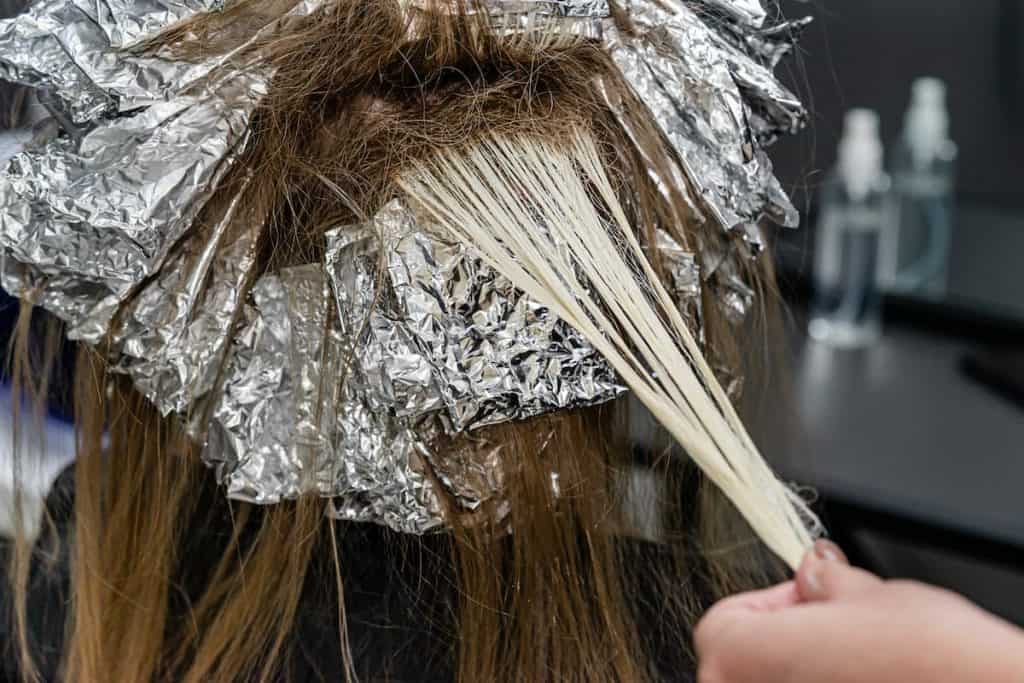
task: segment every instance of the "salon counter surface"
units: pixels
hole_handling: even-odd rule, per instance
[[[1024,409],[968,377],[960,370],[963,357],[975,348],[967,341],[898,328],[889,330],[877,345],[862,350],[838,350],[794,333],[793,385],[785,392],[768,391],[753,419],[753,433],[782,477],[817,487],[826,501],[837,500],[877,514],[924,525],[937,530],[1018,550],[1024,558]]]

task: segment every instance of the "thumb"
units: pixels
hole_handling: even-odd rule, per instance
[[[816,602],[838,600],[858,594],[882,584],[881,579],[865,571],[850,567],[842,551],[833,543],[823,540],[819,540],[805,558],[797,572],[796,579],[797,592],[803,602]]]

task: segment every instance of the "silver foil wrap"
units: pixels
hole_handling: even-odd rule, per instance
[[[5,288],[44,306],[68,322],[69,337],[96,342],[112,331],[114,363],[166,415],[211,416],[210,424],[189,423],[232,498],[266,504],[312,492],[333,499],[337,518],[382,523],[401,531],[421,534],[444,524],[433,482],[439,482],[466,512],[502,497],[501,447],[487,442],[477,428],[613,399],[625,390],[610,368],[579,335],[485,266],[467,247],[442,241],[419,227],[402,203],[391,203],[366,225],[341,227],[327,235],[326,262],[262,275],[243,302],[241,292],[252,278],[261,217],[239,216],[233,202],[214,217],[206,206],[246,139],[249,119],[271,80],[252,55],[236,60],[254,39],[319,10],[322,0],[301,0],[280,20],[256,29],[229,53],[197,64],[174,60],[168,52],[129,51],[172,24],[220,7],[219,0],[41,0],[22,16],[0,22],[0,77],[37,87],[65,128],[39,138],[12,159],[0,182],[0,278]],[[634,0],[626,4],[633,27],[615,26],[607,0],[490,0],[485,6],[495,29],[512,35],[549,27],[604,43],[677,152],[679,165],[660,186],[696,187],[695,205],[757,244],[756,221],[766,214],[788,224],[794,215],[759,145],[803,124],[803,109],[770,73],[801,24],[761,29],[765,16],[757,0]],[[680,309],[703,340],[701,291],[708,287],[737,323],[750,307],[752,295],[732,252],[717,260],[703,249],[699,259],[662,232],[657,245]],[[426,2],[408,0],[405,6],[422,9]]]
[[[376,297],[377,305],[368,314],[357,342],[357,360],[366,379],[364,391],[371,404],[402,416],[417,416],[439,410],[447,431],[456,433],[496,423],[526,418],[556,410],[591,405],[612,399],[625,390],[606,363],[579,333],[495,273],[466,245],[443,242],[421,229],[407,208],[396,200],[381,210],[364,238],[381,243],[386,277],[378,291],[364,286],[359,295]],[[352,247],[349,234],[332,233],[327,258],[339,298],[348,300],[347,307],[361,311],[369,307],[367,300],[353,304],[344,290],[347,264],[353,260],[344,252]]]
[[[750,314],[755,298],[755,292],[743,275],[739,264],[744,257],[731,251],[719,253],[707,248],[701,253],[705,261],[704,276],[713,295],[714,303],[735,328],[740,329]]]
[[[494,17],[510,14],[532,14],[571,18],[603,18],[610,15],[609,0],[484,0],[478,4],[481,9]],[[450,0],[403,0],[407,8],[430,11],[444,11],[448,9],[473,12],[475,7],[464,1]]]
[[[654,182],[660,193],[670,207],[674,205],[673,191],[678,193],[684,200],[693,219],[702,222],[706,219],[691,193],[688,182],[681,167],[676,160],[670,160],[668,167],[663,174],[645,155],[646,169],[648,175]],[[595,85],[602,95],[606,104],[616,117],[618,123],[629,137],[638,153],[643,154],[643,148],[629,118],[624,115],[622,103],[617,92],[609,88],[602,78]],[[683,216],[674,215],[674,225],[683,225],[685,221]]]
[[[752,33],[744,38],[748,51],[757,56],[768,66],[773,69],[786,57],[791,54],[805,29],[813,22],[813,18],[809,16],[779,24],[770,28]]]
[[[277,30],[284,21],[313,14],[322,4],[322,0],[301,0],[282,18],[255,31],[251,38],[227,53],[199,62],[180,61],[165,49],[153,54],[121,50],[116,43],[129,39],[136,41],[151,37],[165,26],[159,23],[160,19],[177,23],[214,6],[201,0],[173,3],[173,11],[153,11],[155,0],[119,0],[113,5],[82,0],[77,5],[68,0],[42,0],[21,15],[0,22],[0,78],[25,84],[51,93],[74,124],[83,126],[96,119],[174,99],[190,88],[209,86],[208,80],[222,67],[232,73],[243,66],[230,64],[235,55],[269,31]],[[136,25],[129,17],[143,17],[143,26]]]
[[[759,28],[764,24],[767,15],[760,0],[702,0],[703,4],[745,27]],[[680,0],[665,0],[664,4],[669,5],[676,4]]]
[[[64,134],[41,139],[10,161],[0,186],[0,273],[4,287],[15,294],[28,296],[67,321],[70,337],[94,342],[104,335],[113,312],[143,280],[157,273],[171,248],[184,234],[233,161],[235,151],[245,143],[249,117],[264,94],[269,77],[251,64],[231,64],[230,55],[215,56],[206,62],[189,63],[119,51],[113,44],[147,38],[161,29],[219,5],[201,0],[110,0],[106,2],[42,0],[22,15],[0,22],[0,77],[32,84],[69,108]],[[255,31],[251,41],[297,17],[306,17],[319,9],[321,0],[302,0],[281,18]],[[105,117],[120,108],[131,110],[116,118]],[[139,312],[140,319],[152,320],[155,312]]]
[[[702,202],[726,229],[743,228],[756,240],[756,232],[745,227],[767,216],[784,225],[796,225],[799,216],[772,172],[771,163],[758,144],[782,132],[801,128],[807,115],[798,100],[778,82],[768,65],[758,57],[734,45],[726,35],[708,25],[689,5],[679,0],[658,3],[653,0],[634,0],[629,4],[630,18],[639,35],[631,35],[612,27],[605,31],[606,42],[617,65],[650,111],[675,149],[691,183],[699,190]]]
[[[557,35],[599,41],[603,34],[603,20],[610,15],[609,0],[485,0],[478,5],[472,5],[462,0],[404,0],[406,10],[434,12],[455,11],[473,13],[479,8],[481,13],[486,13],[490,31],[503,36],[542,35],[546,37]],[[410,11],[409,35],[416,36],[418,32],[417,14]]]
[[[234,338],[221,395],[215,407],[204,457],[208,463],[217,465],[220,478],[227,484],[229,496],[260,503],[275,502],[285,495],[293,497],[318,486],[313,465],[329,448],[329,432],[321,432],[313,420],[322,405],[330,407],[332,395],[321,395],[321,391],[332,392],[334,387],[320,387],[322,357],[329,353],[337,353],[339,341],[327,328],[326,280],[317,266],[305,266],[262,277],[253,287],[245,313],[245,323]],[[322,422],[330,424],[329,415]]]
[[[204,401],[213,389],[234,322],[234,315],[241,303],[240,292],[255,262],[255,225],[239,225],[237,196],[206,240],[189,240],[164,266],[160,273],[133,298],[122,315],[114,336],[116,364],[114,370],[132,376],[136,388],[156,406],[163,415],[201,413]]]
[[[147,108],[133,116],[101,122],[80,138],[58,137],[13,157],[0,183],[0,250],[4,252],[3,286],[14,295],[26,295],[67,322],[69,338],[95,342],[105,335],[114,312],[141,281],[158,271],[172,245],[182,237],[232,161],[232,153],[244,138],[253,101],[246,93],[258,88],[258,83],[238,77],[225,85],[220,97],[182,97]]]
[[[355,521],[374,521],[408,533],[423,533],[443,522],[422,454],[427,447],[416,424],[370,408],[353,390],[348,381],[336,382],[351,354],[336,315],[328,281],[320,265],[293,268],[263,277],[254,287],[244,326],[233,341],[223,389],[215,409],[203,458],[217,469],[230,497],[265,505],[312,492],[335,499],[336,516]]]
[[[700,266],[695,255],[682,247],[673,237],[663,230],[656,232],[656,246],[665,269],[666,287],[675,300],[677,306],[696,337],[701,343],[705,338],[701,313],[702,276]]]
[[[201,13],[222,10],[226,0],[73,0],[75,5],[95,18],[100,28],[104,33],[110,46],[119,49],[131,46],[153,36],[167,28],[191,18]]]
[[[85,124],[103,115],[132,109],[166,99],[209,71],[203,65],[168,61],[152,57],[121,53],[111,42],[111,36],[120,33],[118,18],[107,13],[108,25],[97,12],[104,4],[82,2],[80,6],[65,0],[42,0],[23,14],[0,22],[0,77],[51,92],[76,124]]]

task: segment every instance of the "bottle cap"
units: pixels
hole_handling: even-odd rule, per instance
[[[923,166],[931,162],[948,144],[950,122],[946,101],[947,88],[944,82],[938,78],[926,77],[917,80],[913,83],[911,102],[905,116],[903,137],[910,150],[915,166]]]
[[[853,109],[846,114],[844,132],[839,148],[838,159],[838,172],[851,197],[856,200],[865,198],[883,174],[883,148],[879,133],[879,118],[877,113],[868,109]]]

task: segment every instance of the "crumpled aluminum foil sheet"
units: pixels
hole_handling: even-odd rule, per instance
[[[147,30],[156,30],[155,0],[121,1],[111,4],[43,0],[19,16],[0,22],[0,77],[26,83],[67,104],[73,121],[82,126],[40,139],[10,161],[0,184],[0,274],[4,287],[16,295],[26,295],[67,322],[69,338],[96,342],[107,333],[111,316],[137,285],[159,270],[172,244],[184,234],[232,162],[232,154],[246,138],[248,119],[266,85],[257,75],[239,74],[207,83],[203,93],[167,97],[149,89],[155,85],[171,83],[140,70],[140,64],[162,65],[169,74],[210,67],[173,63],[116,52],[107,37],[132,25],[129,17],[146,18]],[[143,100],[129,100],[134,113],[114,119],[97,118],[114,107],[121,83],[135,87],[152,106],[141,108]],[[202,7],[182,4],[163,18],[178,21]]]
[[[784,22],[770,28],[755,32],[745,36],[744,41],[748,50],[763,61],[770,68],[774,70],[782,60],[793,52],[804,31],[813,21],[813,17],[808,16]]]
[[[234,151],[244,145],[249,117],[266,91],[267,75],[243,65],[211,75],[228,61],[223,55],[205,63],[189,64],[120,52],[111,48],[107,34],[141,36],[141,30],[158,32],[161,21],[178,22],[217,5],[199,0],[112,0],[108,3],[41,1],[20,16],[0,22],[0,76],[32,84],[65,101],[81,126],[33,144],[9,164],[0,193],[0,272],[4,286],[17,296],[30,291],[37,302],[69,322],[69,337],[94,342],[104,335],[114,310],[142,280],[157,272],[169,248],[187,229],[232,162]],[[302,0],[281,19],[256,32],[256,37],[293,18],[308,16],[321,6],[321,0]],[[133,96],[119,102],[133,111],[117,118],[100,117],[131,87],[118,89],[124,82],[138,86]],[[182,94],[199,77],[206,77],[202,88]]]
[[[440,241],[421,227],[405,205],[397,200],[384,207],[369,225],[340,227],[327,234],[326,270],[332,296],[323,295],[324,272],[317,266],[294,268],[263,277],[253,291],[244,329],[235,336],[221,399],[214,411],[204,458],[216,467],[232,498],[265,505],[311,492],[334,498],[334,514],[341,519],[379,522],[404,532],[421,533],[443,525],[442,512],[430,483],[435,476],[465,511],[475,510],[483,500],[501,500],[500,446],[472,437],[472,430],[486,425],[611,400],[625,391],[609,367],[579,334],[513,288],[465,247]],[[694,257],[666,235],[661,244],[681,309],[693,317],[699,309],[701,277]],[[443,435],[463,434],[457,445],[438,454],[430,445]],[[343,377],[339,385],[322,386],[323,377]],[[325,309],[327,297],[337,311]]]
[[[366,319],[357,342],[357,361],[366,379],[364,390],[371,404],[402,416],[418,416],[440,409],[447,432],[455,433],[568,408],[591,405],[612,399],[626,391],[605,361],[579,333],[493,271],[468,245],[441,241],[420,227],[410,211],[398,199],[383,208],[367,231],[381,242],[386,276],[381,288],[373,288],[371,282],[361,282],[360,296],[377,297],[377,304]],[[345,272],[353,259],[343,251],[351,245],[345,240],[328,247],[328,261],[339,298],[356,311],[370,308],[371,299],[352,305],[352,293],[343,292],[344,283],[354,278]]]
[[[719,309],[725,314],[726,319],[736,327],[741,326],[748,317],[755,301],[755,293],[740,272],[735,257],[724,259],[712,275],[713,281],[713,289]]]
[[[169,61],[151,56],[123,53],[112,46],[101,17],[94,12],[100,6],[93,3],[74,4],[66,0],[43,0],[19,16],[0,22],[0,77],[41,89],[52,90],[76,124],[86,124],[104,115],[130,110],[168,99],[210,73],[213,64]],[[105,26],[114,37],[121,31],[117,18],[109,15],[111,22]]]
[[[678,0],[661,5],[651,0],[632,0],[629,6],[631,20],[641,33],[635,38],[610,26],[604,36],[614,60],[654,117],[677,152],[689,178],[699,190],[704,204],[726,229],[743,228],[756,238],[756,233],[744,227],[766,216],[786,226],[796,225],[799,216],[773,174],[771,164],[757,142],[769,140],[782,131],[791,132],[803,127],[807,114],[798,100],[778,82],[770,68],[755,56],[736,47],[716,29],[708,26],[690,6]]]
[[[166,26],[158,23],[159,12],[152,12],[154,0],[117,0],[116,7],[80,0],[41,0],[25,13],[0,22],[0,78],[51,92],[75,124],[85,126],[96,119],[175,99],[183,92],[209,78],[218,68],[227,66],[236,53],[284,21],[310,15],[319,9],[324,0],[302,0],[281,19],[255,32],[251,39],[230,53],[199,62],[177,60],[165,50],[154,55],[120,50],[113,42],[130,37],[136,41],[150,37]],[[162,15],[163,19],[177,23],[214,5],[200,0],[188,0]],[[148,12],[144,34],[126,18]]]
[[[609,0],[484,0],[480,5],[481,9],[494,17],[509,14],[536,14],[569,18],[603,18],[610,15]],[[401,0],[407,10],[412,8],[423,11],[445,11],[446,0]],[[451,9],[473,12],[475,8],[464,1],[452,0],[446,5]]]
[[[707,347],[702,292],[710,292],[715,305],[729,323],[738,331],[742,330],[754,303],[755,294],[744,278],[739,268],[741,256],[702,245],[700,251],[702,265],[694,253],[685,249],[666,231],[657,231],[656,245],[665,269],[666,285],[686,323],[709,358],[716,377],[731,399],[740,399],[745,379],[735,368],[714,358],[714,349]]]
[[[666,176],[644,155],[648,175],[655,184],[668,206],[673,206],[673,190],[683,198],[693,219],[703,222],[706,218],[692,195],[683,170],[675,160],[671,160]],[[609,89],[604,79],[600,79],[595,83],[610,111],[615,115],[617,122],[628,136],[639,154],[643,155],[643,149],[639,142],[637,133],[628,117],[624,116],[624,106],[617,90]],[[675,224],[680,225],[684,223],[683,217],[676,215],[674,219]]]
[[[485,0],[484,7],[493,15],[513,13],[530,13],[569,18],[585,18],[606,17],[610,15],[609,0]]]
[[[331,309],[333,300],[322,266],[307,265],[264,276],[254,287],[245,324],[233,341],[224,387],[214,411],[203,459],[215,466],[230,498],[268,505],[312,491],[334,499],[335,516],[354,521],[374,521],[408,533],[424,533],[442,523],[442,515],[421,453],[427,449],[417,424],[371,408],[344,382],[336,383],[336,375],[350,355],[341,328]]]
[[[678,308],[699,342],[703,342],[705,337],[701,310],[702,298],[702,275],[700,265],[695,254],[683,248],[673,237],[663,230],[656,232],[656,247],[660,255],[667,277],[666,288],[673,297]]]
[[[185,416],[202,410],[201,403],[215,387],[218,370],[230,337],[235,312],[241,303],[240,291],[255,262],[256,225],[240,226],[236,213],[240,194],[231,204],[206,241],[191,240],[165,264],[160,273],[133,298],[122,315],[114,335],[114,370],[131,376],[137,389],[166,416],[173,414]]]
[[[106,36],[109,46],[118,49],[129,47],[155,35],[166,28],[172,26],[202,13],[222,10],[227,0],[72,0],[80,9],[96,19],[99,26]]]
[[[501,36],[521,36],[542,35],[549,37],[557,35],[561,37],[571,36],[573,40],[580,39],[598,41],[603,37],[604,25],[602,20],[587,18],[567,18],[557,15],[548,15],[530,12],[517,14],[507,14],[490,18],[490,30]]]
[[[318,266],[310,265],[263,276],[254,286],[245,313],[245,325],[235,334],[220,398],[215,407],[203,459],[218,466],[218,476],[227,483],[230,496],[259,503],[279,501],[277,491],[295,495],[316,488],[313,465],[329,448],[328,436],[311,423],[321,405],[330,408],[333,387],[320,387],[320,359],[332,352],[339,341],[328,334],[326,283]],[[329,415],[321,422],[330,424]]]
[[[107,44],[101,31],[88,14],[66,0],[40,0],[22,14],[0,21],[0,78],[38,88],[55,90],[67,102],[76,122],[86,122],[113,108],[113,102],[88,74],[87,66],[76,62],[72,55],[83,61],[105,58]],[[116,61],[111,65],[120,70],[124,69]]]
[[[103,121],[79,139],[58,137],[13,157],[0,182],[0,247],[6,255],[2,281],[10,293],[20,295],[31,293],[36,302],[68,322],[68,337],[95,343],[106,334],[112,314],[138,284],[158,270],[171,247],[186,231],[230,164],[233,151],[244,141],[253,100],[240,95],[259,84],[240,77],[229,82],[222,97],[202,98],[182,97],[150,107],[133,116]]]
[[[703,0],[704,4],[710,8],[719,12],[723,15],[745,27],[758,29],[762,27],[767,17],[766,11],[759,0]],[[677,7],[681,5],[681,0],[663,0],[664,5]]]
[[[481,13],[486,13],[490,30],[501,36],[521,36],[542,33],[546,36],[558,35],[597,41],[601,40],[604,28],[603,22],[610,14],[609,0],[484,0],[479,6]],[[399,0],[410,17],[409,34],[413,36],[417,35],[418,29],[416,12],[441,12],[457,10],[471,14],[477,11],[475,6],[460,0]]]
[[[330,234],[327,261],[264,275],[244,302],[239,301],[242,284],[251,274],[257,219],[235,216],[233,204],[203,240],[181,240],[230,166],[270,78],[257,65],[232,63],[237,50],[196,65],[123,50],[196,13],[220,9],[218,0],[42,0],[23,16],[0,22],[0,77],[36,86],[66,130],[38,139],[12,160],[0,183],[0,280],[11,293],[25,295],[67,320],[71,337],[96,342],[108,332],[113,313],[128,300],[115,332],[116,370],[127,373],[165,415],[213,415],[210,426],[189,424],[198,439],[207,430],[204,453],[233,498],[266,504],[312,492],[334,499],[337,518],[382,523],[402,531],[421,534],[444,523],[432,481],[437,480],[469,512],[502,494],[500,449],[471,431],[485,425],[612,399],[624,390],[608,367],[575,332],[518,292],[465,248],[439,241],[418,227],[401,204],[388,205],[369,225],[344,227]],[[509,33],[527,32],[538,15],[566,25],[574,34],[605,41],[624,73],[660,123],[707,210],[727,228],[741,230],[756,244],[756,221],[766,214],[788,223],[791,209],[758,146],[803,124],[803,108],[770,74],[801,26],[797,22],[765,29],[757,0],[703,0],[701,13],[678,0],[633,0],[628,6],[639,35],[617,31],[605,0],[494,0],[488,7],[496,27]],[[700,289],[710,286],[738,321],[749,309],[752,297],[733,259],[704,263],[662,233],[659,245],[680,309],[702,337]],[[313,14],[323,0],[302,0],[282,21]],[[432,442],[460,435],[443,453],[431,451]],[[228,363],[219,388],[215,371],[224,356]],[[244,314],[237,331],[231,327],[239,303]],[[681,177],[656,180],[685,188]]]

